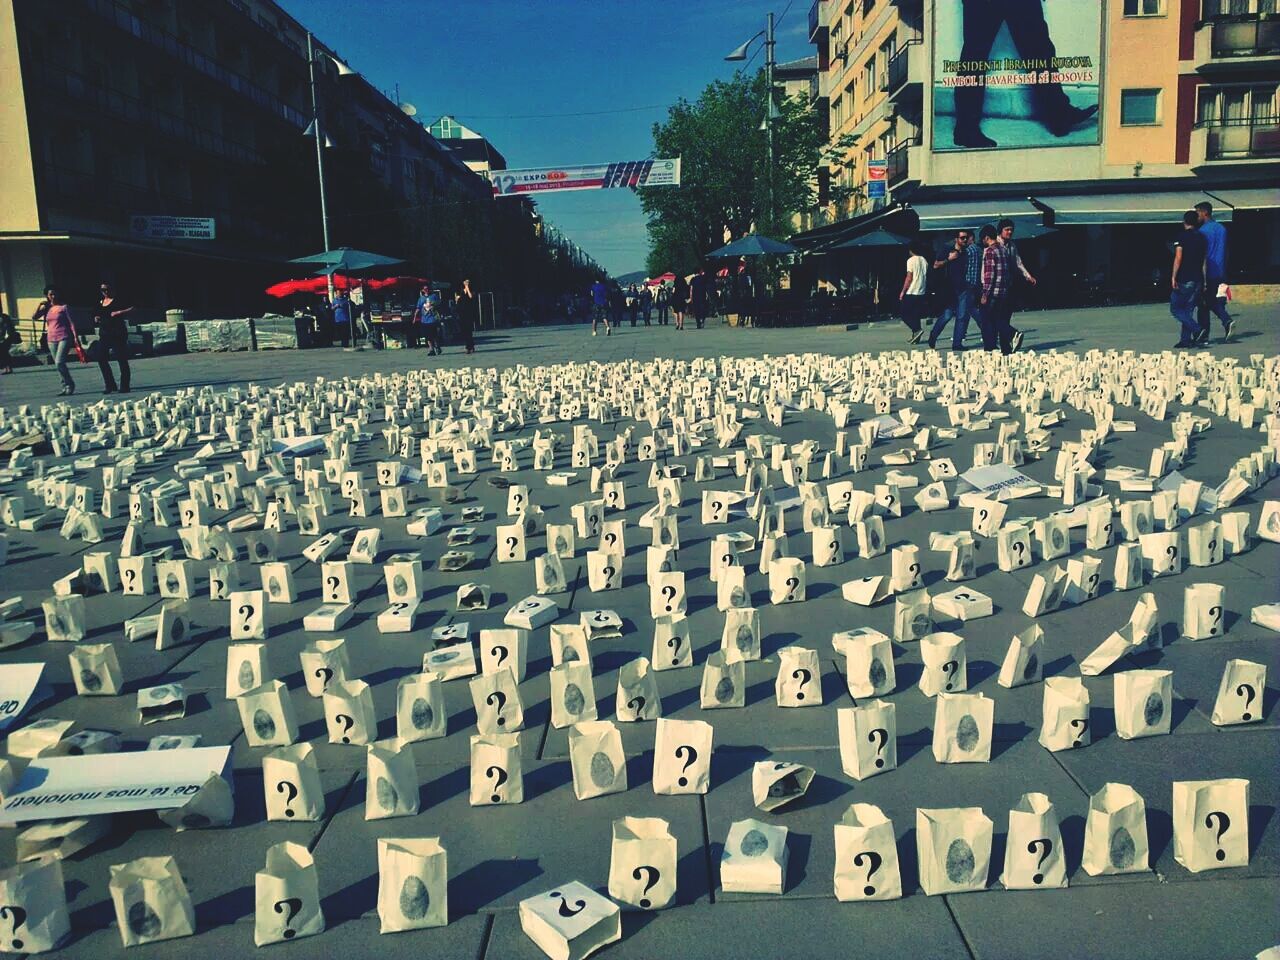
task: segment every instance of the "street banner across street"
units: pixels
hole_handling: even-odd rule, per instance
[[[681,166],[679,157],[557,167],[531,168],[497,171],[490,174],[495,196],[505,196],[536,192],[618,188],[625,187],[630,188],[680,185]]]

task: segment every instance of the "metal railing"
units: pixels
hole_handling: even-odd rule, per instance
[[[1270,19],[1258,19],[1255,15],[1245,19],[1217,19],[1212,22],[1211,53],[1214,58],[1226,58],[1248,56],[1280,55],[1280,18]]]
[[[913,146],[920,146],[923,141],[919,133],[908,139],[900,141],[886,154],[886,178],[890,186],[907,178],[909,174],[909,148]]]
[[[911,47],[923,43],[919,38],[908,41],[900,46],[888,61],[887,76],[887,88],[888,92],[896,91],[909,81],[909,57]]]
[[[1206,160],[1275,159],[1280,158],[1280,118],[1246,119],[1235,121],[1204,121],[1195,125],[1206,130]]]

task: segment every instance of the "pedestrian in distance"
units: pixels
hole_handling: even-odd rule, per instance
[[[349,346],[351,341],[351,330],[352,306],[348,293],[339,290],[332,303],[332,327],[341,344],[345,348]]]
[[[639,317],[640,303],[639,293],[635,284],[631,284],[627,292],[626,299],[626,305],[629,317],[630,327],[636,327]]]
[[[934,348],[949,322],[954,321],[952,333],[952,350],[962,351],[970,319],[974,316],[981,292],[981,272],[982,250],[976,242],[972,230],[962,229],[957,232],[952,248],[933,263],[934,268],[945,270],[946,282],[944,289],[946,304],[929,333],[929,347]]]
[[[703,264],[690,282],[689,295],[691,309],[694,315],[696,327],[702,330],[709,311],[713,283],[707,272],[707,268]]]
[[[1199,322],[1193,315],[1193,311],[1200,302],[1204,286],[1208,242],[1199,229],[1199,218],[1195,210],[1189,210],[1183,216],[1183,231],[1175,243],[1171,275],[1170,312],[1181,324],[1181,335],[1174,348],[1189,348],[1198,344],[1201,332]]]
[[[120,300],[109,283],[103,282],[100,286],[100,300],[93,317],[99,339],[96,347],[97,359],[104,386],[104,395],[115,392],[128,393],[131,388],[131,374],[129,362],[128,327],[126,318],[135,308]],[[120,376],[118,387],[110,365],[112,354],[119,364]]]
[[[678,331],[684,331],[684,316],[687,310],[690,293],[690,288],[686,279],[682,276],[677,276],[674,282],[671,297],[671,307],[674,317],[674,328]]]
[[[1004,355],[1013,353],[1013,333],[1009,322],[1011,313],[1010,294],[1011,267],[1009,250],[999,239],[995,228],[987,225],[980,230],[980,238],[984,247],[982,265],[979,323],[982,331],[984,349],[989,352],[999,348]]]
[[[613,327],[620,328],[622,323],[626,307],[626,299],[624,293],[619,285],[613,282],[610,286],[609,295],[609,308],[610,320]]]
[[[998,241],[1006,248],[1009,255],[1009,266],[1015,267],[1024,280],[1033,287],[1037,285],[1037,280],[1025,266],[1014,241],[1015,224],[1011,219],[1005,218],[999,221],[996,228]],[[1011,320],[1013,305],[1012,298],[1009,302],[1010,318],[1009,322],[1011,333],[1011,349],[1015,351],[1019,349],[1024,339],[1024,334],[1019,330],[1012,327]]]
[[[639,292],[641,314],[643,322],[646,327],[651,326],[651,315],[653,303],[653,296],[652,292],[646,284]]]
[[[607,336],[611,336],[611,327],[609,315],[609,289],[602,279],[597,279],[592,285],[591,289],[592,309],[592,336],[596,336],[598,324],[603,322]]]
[[[913,241],[909,244],[905,275],[899,297],[901,319],[910,331],[909,343],[913,344],[918,343],[923,334],[921,319],[925,313],[927,305],[927,277],[929,263],[924,254],[927,249],[923,241]]]
[[[1226,281],[1227,235],[1226,228],[1213,218],[1213,207],[1209,201],[1201,201],[1194,207],[1198,220],[1198,231],[1206,240],[1205,269],[1205,283],[1198,309],[1198,322],[1199,328],[1198,343],[1207,344],[1210,337],[1210,314],[1217,316],[1223,325],[1223,343],[1230,338],[1234,325],[1234,320],[1227,311],[1225,291]]]
[[[11,351],[12,346],[22,341],[17,329],[16,325],[8,313],[0,311],[0,374],[7,375],[13,373]]]
[[[70,308],[63,302],[56,287],[46,287],[45,296],[33,315],[33,320],[44,322],[46,343],[63,386],[58,396],[74,395],[75,383],[69,372],[68,363],[73,352],[82,353]]]
[[[466,353],[471,354],[475,353],[474,330],[479,318],[479,304],[478,299],[471,285],[471,279],[464,279],[455,306],[458,322],[458,332]]]
[[[657,310],[658,325],[667,325],[670,302],[669,293],[665,283],[661,283],[656,289],[654,300]]]
[[[428,355],[440,355],[440,323],[439,294],[431,290],[430,284],[424,284],[420,295],[415,305],[413,317],[420,329],[422,337],[428,349]]]

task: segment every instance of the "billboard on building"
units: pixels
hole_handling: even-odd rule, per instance
[[[495,196],[515,195],[536,192],[630,187],[680,186],[680,157],[569,166],[492,171],[491,179]]]
[[[939,151],[1097,144],[1100,136],[1099,116],[1101,67],[1102,5],[1084,0],[1006,0],[935,0],[932,87],[932,150]]]

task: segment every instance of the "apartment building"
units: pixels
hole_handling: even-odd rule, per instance
[[[290,274],[283,261],[322,250],[317,173],[306,29],[270,0],[0,0],[0,80],[7,95],[0,102],[0,301],[11,316],[29,317],[47,283],[56,283],[73,305],[92,302],[100,281],[107,279],[152,318],[170,307],[226,317],[261,310],[263,287]],[[390,208],[429,204],[439,197],[489,202],[490,186],[383,94],[344,65],[336,49],[314,41],[319,122],[324,141],[331,242],[398,252],[380,217]]]
[[[1165,243],[1180,213],[1201,199],[1214,203],[1217,218],[1231,223],[1231,274],[1240,283],[1274,283],[1280,272],[1280,103],[1280,23],[1273,0],[1032,0],[1020,6],[967,4],[960,0],[815,0],[810,9],[810,35],[819,59],[814,105],[829,118],[830,165],[822,204],[794,241],[812,251],[827,250],[877,226],[942,241],[952,230],[1010,216],[1027,232],[1041,234],[1033,254],[1063,284],[1119,282],[1123,274],[1156,292],[1168,255]],[[885,199],[874,198],[867,184],[867,160],[886,160],[888,189]],[[838,256],[817,271],[843,269]]]

